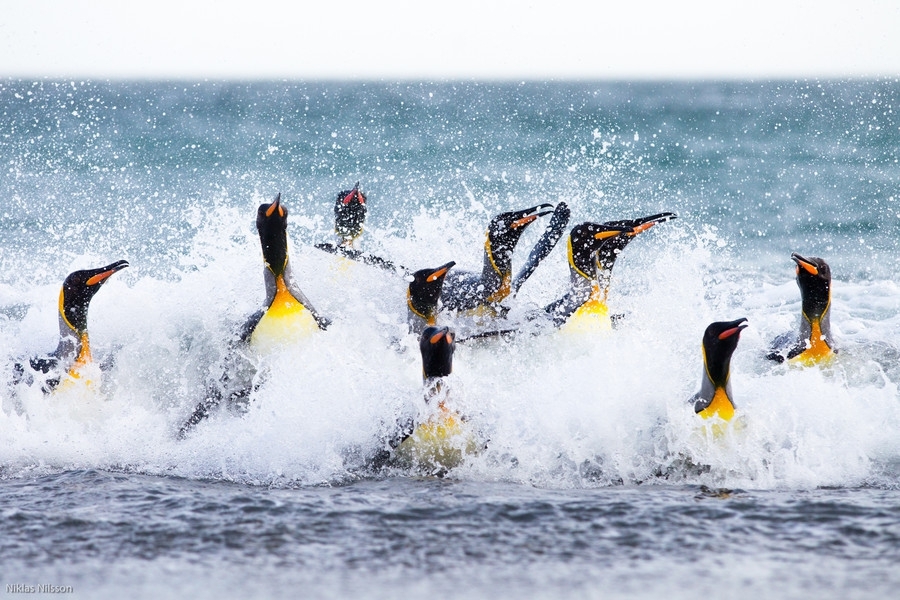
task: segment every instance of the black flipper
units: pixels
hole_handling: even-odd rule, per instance
[[[326,242],[315,244],[315,247],[320,250],[372,266],[378,267],[401,276],[406,276],[412,273],[410,269],[369,253],[354,249],[336,245]]]
[[[570,217],[570,210],[565,202],[560,202],[556,207],[546,229],[532,250],[526,262],[514,278],[511,284],[511,294],[514,295],[533,273],[539,264],[553,249],[565,231]]]

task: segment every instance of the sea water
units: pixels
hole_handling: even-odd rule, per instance
[[[897,80],[643,83],[111,82],[0,81],[0,360],[4,394],[0,425],[0,586],[9,593],[69,587],[77,597],[660,597],[882,597],[900,585],[900,290],[895,279],[900,265],[900,84]],[[453,401],[488,445],[441,479],[402,469],[372,474],[365,463],[401,419],[423,407],[418,343],[406,329],[404,277],[322,253],[313,244],[333,240],[332,206],[338,192],[358,182],[368,198],[368,220],[359,248],[415,270],[456,260],[458,270],[481,270],[485,229],[494,213],[547,203],[567,202],[575,225],[674,211],[679,217],[636,237],[616,262],[609,300],[611,312],[624,315],[615,331],[597,334],[502,337],[459,343],[449,384]],[[296,280],[318,310],[334,321],[327,331],[264,361],[246,415],[216,414],[180,442],[175,434],[220,372],[239,327],[264,301],[261,250],[254,226],[256,207],[279,194],[289,211],[290,256]],[[89,326],[95,357],[110,365],[91,398],[46,396],[35,386],[13,385],[13,364],[56,346],[58,289],[67,273],[122,259],[132,265],[109,280],[90,305]],[[833,271],[832,323],[839,355],[827,368],[797,369],[763,360],[771,339],[798,326],[800,303],[790,252],[826,258]],[[700,387],[702,331],[710,321],[749,318],[733,360],[731,380],[740,424],[717,437],[704,430],[686,400]],[[567,291],[565,244],[560,243],[508,305],[511,320],[548,304]],[[545,226],[542,219],[527,229],[512,260],[520,266]]]

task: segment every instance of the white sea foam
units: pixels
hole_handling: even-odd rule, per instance
[[[797,488],[879,482],[883,470],[900,459],[897,349],[894,344],[900,324],[896,284],[890,281],[846,282],[836,273],[832,318],[841,352],[831,368],[798,369],[769,364],[763,358],[769,340],[798,323],[799,300],[790,259],[763,272],[743,271],[728,239],[686,217],[660,225],[635,240],[619,258],[609,301],[612,312],[627,315],[618,330],[599,336],[553,334],[459,344],[450,399],[488,442],[485,450],[452,473],[453,477],[572,487],[655,481],[665,477],[724,486]],[[414,414],[422,401],[418,342],[405,331],[404,279],[320,252],[308,245],[329,235],[321,220],[291,213],[292,261],[298,282],[318,309],[335,320],[330,329],[262,364],[249,412],[240,418],[224,411],[198,426],[183,442],[174,433],[203,397],[207,383],[220,377],[220,363],[240,324],[263,300],[260,252],[252,221],[253,212],[215,205],[191,215],[195,244],[164,278],[135,264],[110,280],[91,305],[90,328],[96,356],[115,355],[115,366],[107,372],[98,409],[91,415],[54,408],[36,387],[18,386],[0,414],[0,462],[9,474],[37,469],[116,468],[275,485],[335,483],[352,478],[404,415]],[[484,229],[490,214],[476,201],[465,214],[421,210],[408,233],[374,228],[363,238],[366,248],[414,269],[456,260],[461,268],[480,271]],[[685,400],[700,386],[700,338],[709,321],[749,318],[734,360],[732,381],[741,426],[717,440],[702,434],[702,425]],[[35,284],[25,276],[0,288],[5,311],[0,319],[0,338],[10,350],[6,373],[16,358],[49,350],[55,345],[57,285]],[[512,304],[514,315],[548,303],[564,292],[568,281],[564,244],[558,246]],[[514,260],[518,266],[541,231],[538,225],[524,237]],[[121,257],[84,255],[72,260],[73,268],[101,264]]]

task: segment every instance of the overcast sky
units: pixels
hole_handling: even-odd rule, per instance
[[[276,2],[270,0],[220,1],[0,0],[0,77],[133,78],[236,78],[377,79],[424,78],[587,79],[833,77],[900,76],[900,0],[669,0],[624,0],[617,2],[582,0],[416,0]]]

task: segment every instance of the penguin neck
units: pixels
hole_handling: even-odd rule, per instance
[[[484,288],[483,294],[487,302],[492,303],[500,302],[510,294],[511,288],[512,271],[511,258],[512,250],[504,247],[495,248],[488,237],[485,242],[485,249],[484,264],[481,281]]]
[[[730,362],[725,364],[725,372],[714,374],[710,372],[704,347],[703,354],[704,371],[701,381],[701,388],[697,396],[698,400],[695,405],[695,410],[703,419],[717,416],[727,421],[734,416],[734,405],[730,379]]]
[[[811,311],[804,309],[801,316],[800,331],[801,340],[806,341],[808,348],[801,354],[816,360],[832,353],[832,339],[830,325],[830,295],[826,305],[819,317],[810,316]]]
[[[61,336],[57,347],[52,355],[59,359],[71,363],[70,370],[74,370],[84,366],[92,362],[92,356],[88,332],[86,330],[78,332],[68,327],[61,319]]]
[[[301,304],[290,290],[287,278],[287,262],[284,271],[279,275],[275,275],[270,268],[265,268],[265,278],[267,294],[266,304],[267,312],[281,309],[290,310],[294,304]]]
[[[434,403],[442,410],[446,410],[444,403],[448,394],[448,389],[444,381],[444,377],[432,377],[424,376],[423,390],[425,402],[430,405]]]

